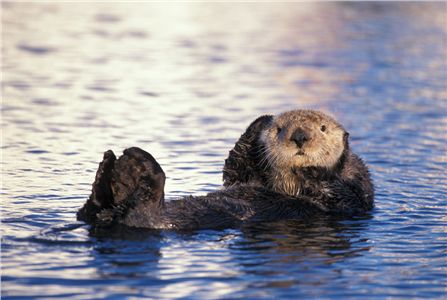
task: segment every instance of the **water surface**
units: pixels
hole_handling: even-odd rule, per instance
[[[20,3],[2,2],[3,29],[2,178],[2,297],[6,299],[38,297],[76,299],[118,297],[163,299],[180,298],[354,298],[444,298],[447,292],[447,156],[447,8],[445,3],[213,4],[192,4]],[[117,153],[126,147],[138,146],[153,153],[167,174],[166,194],[169,200],[188,194],[198,195],[220,188],[222,163],[236,140],[252,120],[264,113],[275,114],[293,108],[316,108],[330,113],[342,122],[351,134],[351,146],[369,164],[376,187],[376,208],[367,216],[347,220],[327,219],[309,222],[291,221],[259,224],[239,229],[207,230],[188,233],[133,231],[89,235],[88,227],[76,221],[75,214],[88,196],[102,152],[111,148]]]

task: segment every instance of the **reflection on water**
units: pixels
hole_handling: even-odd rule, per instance
[[[442,298],[447,286],[446,240],[447,148],[447,19],[445,3],[358,3],[218,4],[41,3],[37,4],[2,2],[3,24],[2,143],[2,297],[55,296],[73,298],[99,297],[194,298],[352,298],[419,297]],[[206,231],[183,233],[125,230],[112,235],[100,231],[90,235],[86,227],[75,221],[75,213],[88,196],[96,168],[103,151],[110,148],[116,151],[134,144],[147,149],[159,160],[168,176],[166,191],[169,199],[188,194],[202,194],[220,187],[222,166],[228,151],[250,121],[264,113],[276,113],[296,107],[311,107],[331,112],[349,129],[352,146],[370,165],[377,188],[376,208],[369,218],[348,220],[317,220],[309,225],[294,221],[249,225],[240,230]]]

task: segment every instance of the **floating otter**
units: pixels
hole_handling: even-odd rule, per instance
[[[360,158],[350,150],[348,140],[349,134],[336,120],[320,112],[309,110],[294,110],[275,116],[268,115],[259,117],[247,129],[230,152],[223,169],[224,188],[203,196],[192,196],[168,202],[164,201],[165,174],[155,159],[148,153],[136,147],[126,149],[118,160],[111,150],[105,152],[103,160],[100,164],[93,184],[91,196],[78,213],[77,218],[95,226],[109,226],[113,224],[122,224],[133,227],[182,230],[236,227],[247,221],[271,221],[285,219],[298,219],[335,214],[350,216],[363,213],[373,207],[373,185],[367,168]]]

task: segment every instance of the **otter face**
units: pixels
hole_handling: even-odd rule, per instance
[[[260,138],[262,143],[266,146],[265,155],[265,160],[273,169],[282,170],[295,170],[296,168],[311,167],[319,167],[330,168],[334,167],[340,158],[346,145],[345,140],[348,135],[344,128],[336,121],[332,118],[320,112],[309,110],[295,110],[280,114],[273,119],[271,125],[266,128],[261,134]]]

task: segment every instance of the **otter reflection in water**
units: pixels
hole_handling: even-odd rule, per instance
[[[99,166],[93,186],[91,196],[78,213],[78,219],[96,226],[108,226],[114,224],[122,224],[133,227],[185,230],[194,229],[236,227],[247,221],[269,221],[307,218],[328,215],[349,215],[361,214],[373,207],[373,186],[367,168],[360,158],[350,150],[348,140],[349,134],[336,120],[320,112],[309,110],[294,110],[275,116],[262,116],[254,121],[239,139],[226,160],[223,172],[224,188],[204,196],[188,197],[168,202],[164,201],[165,174],[155,159],[148,153],[135,147],[124,150],[123,155],[117,159],[111,150],[105,152],[103,160]]]

